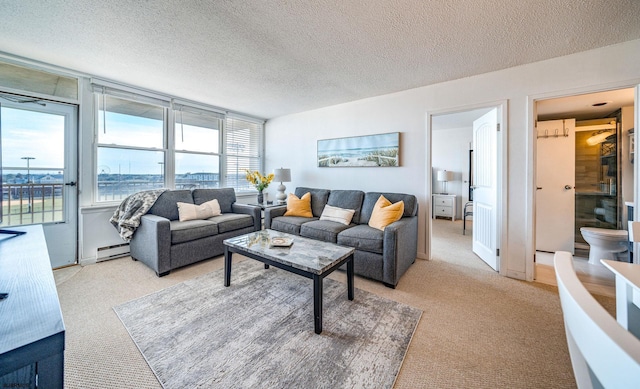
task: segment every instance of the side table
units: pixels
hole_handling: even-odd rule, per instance
[[[432,194],[432,200],[433,204],[432,215],[434,219],[440,216],[448,218],[451,218],[452,221],[455,221],[456,211],[456,195],[452,194]]]
[[[273,204],[261,203],[251,203],[247,205],[256,206],[257,206],[261,208],[261,212],[262,226],[264,229],[264,210],[268,208],[276,207],[284,205],[286,205],[286,203],[282,204],[278,204],[274,203]]]

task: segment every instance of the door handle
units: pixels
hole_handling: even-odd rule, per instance
[[[544,188],[540,187],[537,187],[536,190],[541,190]]]
[[[76,186],[76,182],[72,182],[74,181],[67,183],[64,184],[67,186]]]
[[[564,189],[569,190],[573,189],[574,188],[570,185],[566,185],[565,184]]]

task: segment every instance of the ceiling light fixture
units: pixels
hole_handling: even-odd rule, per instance
[[[612,121],[608,124],[585,126],[590,130],[598,131],[593,133],[591,137],[586,140],[587,145],[592,146],[596,145],[603,142],[610,136],[615,134],[616,126],[616,121]]]
[[[602,130],[595,133],[589,138],[588,138],[586,142],[589,146],[593,146],[602,143],[605,139],[611,135],[613,135],[613,132],[608,130]]]

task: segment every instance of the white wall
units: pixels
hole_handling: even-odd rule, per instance
[[[429,231],[425,215],[430,203],[426,180],[428,161],[426,131],[426,120],[428,112],[438,112],[476,105],[508,100],[508,124],[506,129],[508,138],[507,226],[503,226],[507,241],[501,256],[508,276],[524,279],[532,279],[532,241],[532,181],[529,177],[532,170],[532,97],[552,97],[587,91],[634,85],[640,82],[640,39],[616,45],[476,76],[277,118],[268,121],[266,127],[266,171],[282,166],[292,168],[292,181],[287,185],[289,190],[299,186],[405,192],[415,194],[420,203],[419,257],[426,258]],[[316,168],[316,141],[320,139],[401,131],[401,168]]]
[[[622,108],[622,121],[621,125],[622,133],[621,151],[622,187],[622,202],[634,202],[634,182],[633,178],[634,166],[630,161],[630,146],[629,129],[634,128],[635,117],[634,116],[634,107],[632,106]],[[626,206],[623,206],[623,226],[626,230],[627,211]],[[634,163],[636,163],[634,157]]]
[[[447,183],[447,193],[456,195],[456,219],[462,219],[462,206],[468,200],[469,180],[469,154],[470,146],[473,140],[473,127],[452,129],[436,130],[432,131],[432,186],[434,194],[443,192],[443,183],[437,181],[437,172],[441,170],[446,170],[454,173],[454,180]]]

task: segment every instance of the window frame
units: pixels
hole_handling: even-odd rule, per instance
[[[167,164],[169,152],[168,129],[167,129],[169,109],[163,104],[153,104],[154,100],[149,100],[143,95],[138,96],[130,92],[124,92],[99,85],[93,84],[94,120],[93,173],[93,204],[100,204],[120,203],[124,198],[117,200],[100,200],[100,196],[98,184],[98,169],[99,163],[98,159],[99,149],[106,149],[129,150],[143,151],[162,152],[163,168],[163,186],[167,188]],[[103,102],[102,100],[106,95],[123,100],[157,106],[162,108],[162,148],[122,145],[110,143],[99,143],[100,119],[100,114]]]
[[[174,101],[171,108],[172,118],[169,122],[170,144],[169,150],[172,162],[172,175],[173,183],[172,187],[176,188],[176,179],[178,175],[176,171],[176,154],[202,155],[218,157],[218,188],[224,187],[224,180],[222,172],[222,160],[224,159],[223,152],[223,142],[224,124],[226,119],[226,115],[215,110],[210,109],[206,109],[189,104],[185,104]],[[177,129],[176,127],[178,119],[177,114],[183,112],[187,112],[195,114],[209,115],[212,119],[219,120],[218,139],[218,148],[217,152],[194,151],[181,149],[179,151],[176,147],[177,143],[175,137]],[[182,117],[180,122],[182,125]],[[167,175],[166,170],[164,175]]]
[[[94,117],[93,166],[93,204],[107,206],[113,204],[118,204],[123,200],[100,200],[98,190],[98,149],[107,148],[152,151],[161,151],[164,156],[163,172],[164,176],[164,187],[171,188],[176,188],[176,153],[217,156],[219,165],[219,188],[232,187],[238,196],[248,195],[258,193],[255,189],[247,189],[247,185],[238,185],[244,180],[240,171],[236,185],[232,185],[233,181],[228,176],[227,168],[231,158],[241,158],[240,156],[231,154],[227,147],[228,133],[233,130],[229,125],[235,121],[243,121],[257,127],[257,139],[253,138],[249,139],[250,143],[257,142],[257,154],[246,157],[257,161],[257,170],[264,173],[265,125],[265,120],[228,111],[195,102],[165,96],[123,85],[111,83],[107,81],[92,79],[91,82],[94,106],[93,111]],[[101,108],[101,98],[103,93],[119,99],[159,106],[163,108],[163,147],[141,147],[99,143],[99,116]],[[192,110],[212,115],[220,120],[220,128],[218,136],[218,152],[206,152],[182,150],[176,150],[176,142],[175,138],[177,115],[181,106],[186,111]]]

